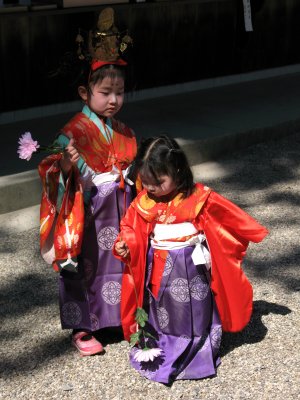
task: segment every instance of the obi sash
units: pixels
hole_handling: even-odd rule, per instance
[[[172,250],[181,249],[190,246],[194,246],[195,248],[191,256],[194,264],[197,265],[201,264],[205,264],[207,269],[209,270],[211,266],[211,261],[210,254],[206,247],[202,244],[207,241],[204,234],[199,232],[195,226],[192,223],[186,222],[185,223],[173,224],[156,224],[153,231],[152,238],[150,242],[151,246],[155,249],[166,250]],[[177,237],[181,239],[185,236],[188,238],[184,241],[176,241],[174,237],[174,232],[176,232]]]
[[[121,176],[120,170],[114,165],[111,171],[98,174],[95,173],[88,167],[90,174],[89,175],[86,171],[84,176],[81,177],[82,183],[83,181],[84,190],[90,190],[92,186],[98,186],[104,183],[111,182],[118,182],[122,179]],[[130,185],[134,185],[134,181],[133,183],[128,177],[129,173],[129,167],[124,170],[121,171],[122,173],[123,180]]]

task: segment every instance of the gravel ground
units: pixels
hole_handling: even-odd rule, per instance
[[[254,312],[250,323],[242,332],[235,334],[224,334],[222,342],[222,362],[215,378],[196,381],[179,381],[169,387],[146,380],[128,366],[128,346],[117,333],[106,335],[105,354],[92,357],[80,357],[70,343],[70,331],[61,331],[58,311],[57,276],[40,258],[38,244],[38,232],[36,228],[13,235],[1,230],[0,288],[1,320],[0,330],[1,350],[0,364],[1,378],[0,399],[100,399],[105,400],[142,399],[171,400],[214,399],[299,399],[300,365],[299,303],[300,285],[299,279],[300,173],[300,134],[275,142],[269,142],[251,147],[244,151],[217,162],[202,164],[193,168],[196,178],[241,206],[270,230],[270,234],[260,245],[251,244],[243,267],[254,286]]]

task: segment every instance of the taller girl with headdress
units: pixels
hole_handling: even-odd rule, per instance
[[[62,154],[49,156],[40,163],[39,170],[43,185],[43,191],[41,207],[41,249],[43,257],[52,264],[56,270],[60,272],[59,283],[60,311],[62,329],[72,329],[72,342],[82,355],[89,355],[100,353],[103,349],[102,344],[95,337],[94,332],[103,328],[120,326],[120,306],[122,263],[113,257],[111,250],[118,233],[120,220],[133,197],[132,183],[127,177],[128,168],[136,154],[136,141],[133,131],[123,123],[113,117],[122,108],[124,97],[124,69],[126,62],[119,56],[131,40],[129,36],[122,37],[114,24],[114,11],[110,8],[106,8],[100,13],[97,29],[89,33],[89,52],[81,51],[84,42],[82,37],[78,34],[79,57],[90,62],[85,85],[79,85],[78,92],[84,103],[82,111],[75,115],[62,129],[56,141],[66,149]]]

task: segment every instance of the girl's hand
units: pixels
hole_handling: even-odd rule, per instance
[[[79,153],[74,145],[75,141],[74,138],[71,138],[69,143],[65,148],[62,159],[60,161],[60,165],[62,169],[65,176],[69,173],[71,168],[77,163],[80,157]]]
[[[115,244],[115,250],[118,255],[123,258],[127,258],[129,254],[129,249],[126,243],[122,240]]]

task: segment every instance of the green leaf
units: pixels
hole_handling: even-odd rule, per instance
[[[148,315],[143,308],[138,307],[136,311],[135,317],[135,321],[137,322],[139,326],[144,327],[146,322],[148,321]]]
[[[141,330],[139,330],[139,331],[135,333],[130,335],[130,346],[134,346],[139,340],[141,334]]]

